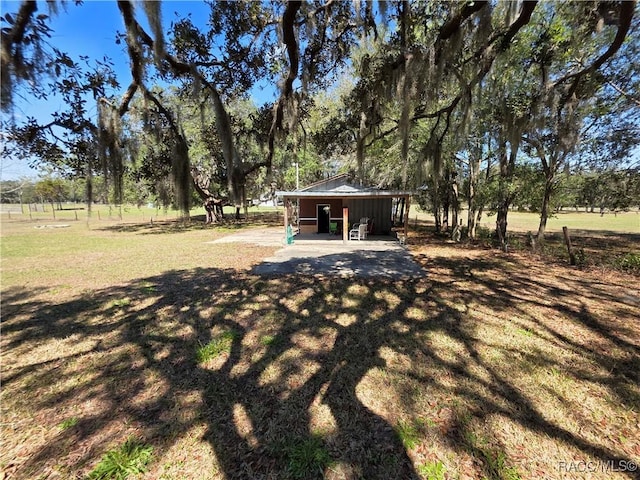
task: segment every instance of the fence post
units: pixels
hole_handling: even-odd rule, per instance
[[[576,260],[571,241],[568,229],[566,226],[563,226],[563,233],[568,252],[570,260],[570,265],[576,265]]]

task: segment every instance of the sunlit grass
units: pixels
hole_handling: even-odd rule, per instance
[[[135,205],[125,205],[121,206],[96,204],[92,206],[90,217],[85,203],[64,203],[61,210],[56,207],[53,211],[50,204],[26,205],[12,205],[4,204],[0,220],[4,222],[30,222],[35,225],[42,225],[46,223],[53,225],[65,222],[84,222],[96,226],[110,222],[141,223],[172,221],[181,218],[181,212],[172,208],[154,207],[143,205],[139,207]],[[249,216],[281,211],[283,207],[251,206],[248,210]],[[205,216],[205,211],[202,205],[194,205],[189,212],[192,217]],[[230,206],[224,206],[224,213],[226,217],[233,218],[235,214],[235,208]]]
[[[144,473],[147,469],[147,465],[151,460],[153,448],[138,441],[132,438],[128,440],[120,447],[109,451],[104,455],[98,464],[89,474],[87,480],[123,480],[133,475]]]
[[[206,344],[200,346],[196,351],[196,358],[199,363],[205,363],[215,358],[224,353],[230,353],[234,338],[238,337],[238,333],[231,331],[227,331],[217,336]]]
[[[212,244],[208,243],[224,234],[215,227],[206,227],[200,222],[193,228],[172,232],[161,232],[161,226],[126,229],[120,232],[120,223],[107,223],[89,228],[82,222],[71,223],[68,228],[36,229],[28,222],[3,224],[3,236],[0,248],[3,264],[2,280],[5,285],[20,284],[51,286],[60,284],[73,287],[79,278],[93,279],[92,286],[109,285],[138,278],[143,278],[171,270],[181,270],[197,268],[224,267],[230,264],[241,264],[245,258],[250,260],[255,252],[273,251],[264,247],[245,245],[240,249],[232,244]]]
[[[571,230],[580,230],[603,231],[625,233],[640,233],[640,212],[636,210],[616,214],[608,212],[603,215],[582,211],[577,212],[572,209],[566,209],[548,218],[546,231],[551,232],[562,232],[562,227],[566,226]],[[508,215],[508,226],[510,232],[537,232],[540,219],[539,214],[526,212],[510,211]],[[413,210],[409,219],[429,222],[433,222],[433,216],[427,212]],[[491,230],[495,230],[496,216],[485,214],[478,226]],[[463,210],[460,216],[463,225],[467,225],[467,211]]]

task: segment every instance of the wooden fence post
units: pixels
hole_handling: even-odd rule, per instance
[[[576,265],[576,258],[573,249],[568,229],[566,226],[563,226],[563,233],[568,252],[570,260],[570,265]]]

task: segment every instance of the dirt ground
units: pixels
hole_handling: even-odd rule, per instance
[[[39,238],[62,239],[71,245],[78,232],[48,231],[13,241],[3,236],[3,253],[21,253],[3,258],[2,313],[2,366],[0,468],[5,479],[85,478],[106,454],[133,437],[154,450],[144,479],[425,479],[633,479],[640,460],[640,289],[637,275],[599,265],[569,266],[566,258],[515,250],[505,253],[484,244],[457,244],[420,231],[412,239],[409,252],[423,274],[406,278],[315,275],[303,272],[264,276],[252,270],[279,248],[206,243],[222,236],[194,226],[181,230],[156,225],[87,232],[90,241],[67,248],[36,243]],[[621,256],[626,244],[605,238]],[[18,249],[29,240],[29,259]],[[88,273],[100,271],[101,282]]]

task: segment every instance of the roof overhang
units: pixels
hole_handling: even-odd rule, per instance
[[[414,192],[406,191],[391,191],[382,190],[378,191],[355,191],[349,192],[329,191],[325,192],[317,191],[276,191],[276,196],[284,198],[350,198],[354,199],[377,198],[395,198],[408,197],[415,194]]]

